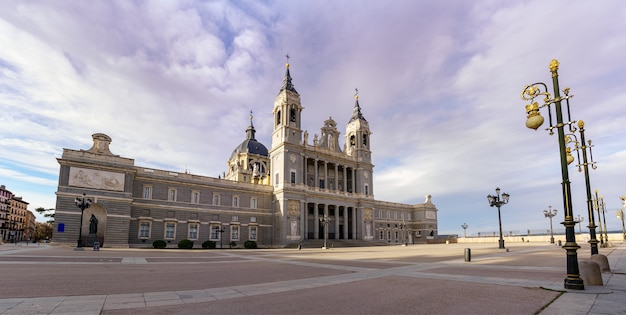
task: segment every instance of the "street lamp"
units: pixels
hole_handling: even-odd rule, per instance
[[[551,205],[550,207],[549,205],[548,210],[543,210],[544,216],[550,219],[550,243],[553,244],[554,244],[553,230],[552,219],[557,213],[557,209],[552,209]]]
[[[500,250],[505,248],[502,230],[501,217],[500,209],[502,205],[507,204],[509,200],[509,194],[505,193],[502,194],[502,199],[500,196],[500,189],[496,187],[496,194],[495,196],[489,195],[487,196],[489,203],[491,207],[497,207],[498,211],[499,231],[499,246]]]
[[[544,83],[540,82],[525,86],[521,93],[522,99],[530,101],[530,104],[526,106],[527,119],[526,124],[527,127],[535,130],[543,124],[544,120],[539,111],[540,107],[548,107],[549,126],[547,129],[552,136],[554,133],[553,129],[557,129],[560,155],[560,159],[562,178],[562,189],[564,209],[564,224],[566,232],[566,244],[562,247],[566,250],[567,274],[563,284],[566,289],[584,290],[584,285],[583,281],[580,277],[577,255],[577,249],[581,247],[576,243],[575,238],[572,204],[571,191],[567,165],[568,165],[565,144],[565,139],[564,126],[568,125],[571,132],[575,131],[570,118],[569,99],[572,96],[567,95],[568,89],[564,98],[560,97],[560,91],[558,79],[558,70],[559,62],[555,59],[550,62],[549,69],[552,75],[554,98],[548,91],[548,86]],[[566,99],[568,121],[563,122],[563,118],[561,101]],[[554,105],[556,117],[556,125],[552,120],[551,105]],[[540,105],[534,99],[539,96],[544,96],[544,104]]]
[[[333,222],[333,218],[328,216],[327,214],[324,214],[324,216],[320,218],[319,219],[324,228],[324,242],[323,249],[328,249],[327,245],[328,231],[328,225],[332,220]]]
[[[624,210],[625,209],[621,208],[616,211],[617,213],[617,218],[621,220],[622,225],[623,241],[625,241],[626,243],[626,231],[624,217]]]
[[[583,220],[584,222],[584,217],[582,217],[579,215],[577,215],[576,219],[573,221],[579,225],[579,233],[582,233],[581,224],[580,224]]]
[[[599,226],[600,240],[601,247],[608,247],[608,235],[606,229],[605,205],[602,194],[598,198],[598,191],[599,190],[595,189],[595,200],[594,198],[595,205],[598,215]],[[603,223],[604,220],[604,225]]]
[[[586,187],[587,207],[589,218],[589,223],[588,227],[590,231],[590,238],[589,242],[591,249],[591,255],[595,255],[599,254],[598,249],[598,241],[596,237],[596,229],[591,192],[591,188],[589,176],[589,164],[594,170],[597,168],[596,164],[593,160],[592,149],[593,145],[591,140],[585,141],[584,123],[581,119],[578,123],[579,130],[581,138],[581,142],[579,144],[577,137],[573,134],[568,135],[566,138],[566,142],[572,142],[571,139],[574,138],[574,148],[577,153],[578,163],[577,165],[579,173],[584,170],[585,183]],[[587,155],[587,148],[591,159],[591,162],[588,162]],[[582,163],[581,163],[580,153],[582,150]],[[566,97],[568,97],[568,91],[566,88]],[[573,156],[570,160],[573,161]],[[580,229],[580,223],[579,225],[579,231]]]
[[[462,225],[461,226],[464,230],[464,238],[466,238],[466,230],[468,227],[469,226],[465,223]]]
[[[87,198],[85,193],[83,193],[83,195],[75,198],[75,203],[78,208],[80,208],[81,212],[80,224],[78,241],[77,242],[77,246],[75,250],[83,250],[82,241],[81,243],[82,235],[82,230],[83,218],[84,210],[90,207],[92,200],[88,198]]]
[[[400,223],[398,225],[401,230],[401,235],[403,246],[407,246],[409,244],[406,241],[405,232],[404,228],[406,227],[406,223],[404,221]]]
[[[224,248],[222,246],[223,234],[225,231],[221,226],[219,230],[216,231],[219,233],[220,233],[220,249]]]

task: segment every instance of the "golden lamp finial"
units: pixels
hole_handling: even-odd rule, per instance
[[[584,127],[584,121],[582,120],[580,120],[579,119],[578,124],[579,129],[583,129]]]
[[[554,59],[550,62],[549,66],[550,72],[555,73],[557,72],[559,65],[559,64],[558,60]]]
[[[358,92],[358,88],[355,88],[355,98],[357,101],[359,97],[358,94],[359,90]]]

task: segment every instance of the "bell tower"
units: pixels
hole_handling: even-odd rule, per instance
[[[302,140],[301,119],[301,115],[303,108],[301,104],[300,96],[292,83],[292,79],[290,75],[289,66],[287,62],[285,76],[283,80],[283,84],[274,102],[273,112],[274,122],[273,120],[272,149],[279,146],[283,143],[300,144]]]
[[[354,157],[360,162],[371,163],[370,137],[371,133],[368,123],[361,112],[361,108],[359,102],[358,90],[354,89],[358,92],[355,95],[355,103],[352,116],[346,127],[346,154]]]
[[[355,177],[356,183],[355,188],[356,192],[371,197],[373,196],[373,167],[371,158],[370,141],[371,132],[367,121],[361,112],[361,108],[359,102],[358,89],[355,89],[355,103],[352,116],[346,127],[346,147],[345,154],[356,161]]]

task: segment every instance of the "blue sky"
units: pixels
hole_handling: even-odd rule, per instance
[[[468,234],[497,231],[497,210],[489,207],[486,197],[498,187],[511,195],[510,203],[502,207],[502,223],[504,231],[549,230],[549,221],[541,212],[550,205],[560,211],[555,229],[562,229],[561,179],[557,138],[542,129],[535,131],[525,128],[525,103],[519,95],[525,85],[537,82],[550,83],[549,61],[558,58],[561,88],[570,87],[572,120],[585,120],[587,138],[594,140],[593,156],[599,167],[591,172],[591,185],[605,197],[609,229],[622,229],[614,213],[621,205],[619,196],[626,195],[624,180],[626,161],[625,105],[626,101],[626,3],[622,1],[394,1],[3,1],[0,20],[0,183],[30,202],[30,208],[54,208],[60,156],[63,148],[90,149],[92,133],[104,133],[112,137],[111,152],[134,159],[136,165],[217,177],[226,170],[226,162],[235,146],[244,139],[250,109],[254,112],[257,139],[270,147],[272,103],[281,85],[288,52],[293,82],[303,101],[303,128],[314,134],[331,115],[343,132],[352,112],[354,89],[358,88],[363,113],[370,125],[375,174],[374,193],[378,200],[420,204],[428,193],[438,208],[439,234],[463,234],[462,223],[468,223]],[[583,175],[570,165],[574,214],[588,219]]]

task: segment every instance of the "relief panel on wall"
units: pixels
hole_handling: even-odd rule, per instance
[[[82,168],[71,167],[69,175],[69,186],[117,191],[124,191],[124,183],[125,173],[118,173]]]

